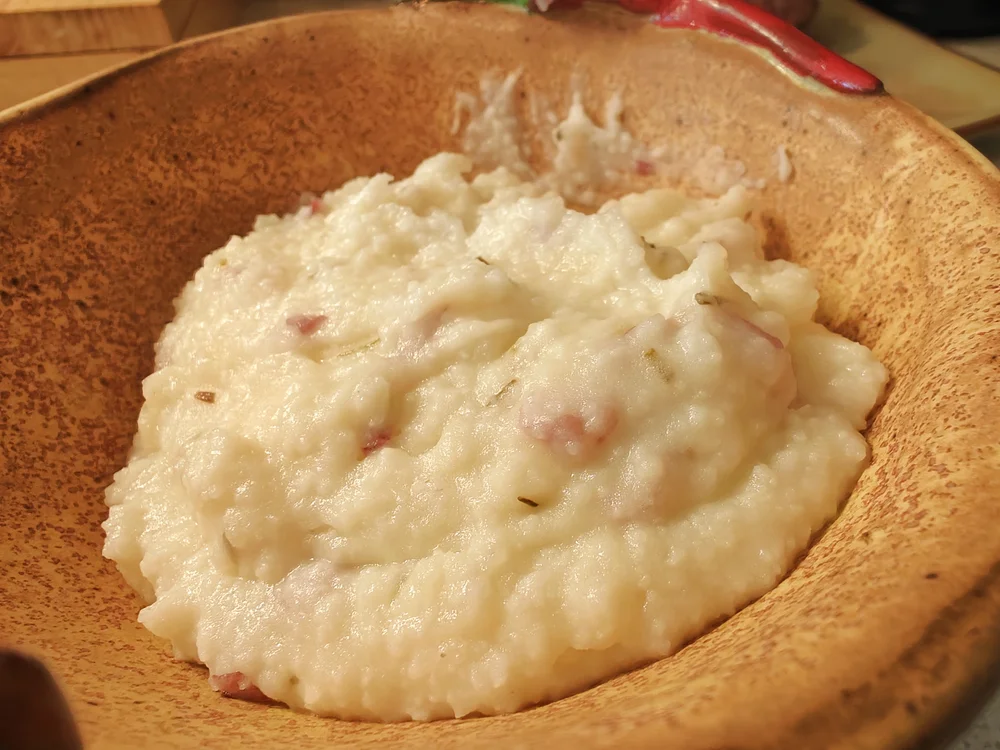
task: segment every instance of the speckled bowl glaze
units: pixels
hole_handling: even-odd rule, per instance
[[[1000,259],[1000,182],[994,169],[950,133],[888,96],[836,93],[789,75],[762,52],[697,31],[659,28],[609,6],[535,16],[496,7],[446,4],[299,17],[200,40],[161,53],[5,117],[0,136],[0,641],[42,658],[62,685],[90,748],[373,747],[655,747],[709,750],[756,748],[904,748],[931,737],[985,687],[1000,655]],[[458,147],[451,126],[455,90],[474,90],[483,71],[521,68],[524,85],[565,107],[574,68],[586,74],[588,104],[597,109],[612,91],[623,92],[627,126],[643,140],[700,149],[719,143],[757,174],[771,174],[775,148],[787,144],[796,174],[787,185],[771,180],[759,197],[770,250],[821,272],[822,318],[835,329],[872,347],[893,373],[892,389],[869,429],[874,459],[842,513],[779,587],[670,658],[550,705],[506,717],[388,726],[346,723],[221,698],[210,690],[202,668],[173,661],[165,646],[134,622],[140,603],[101,552],[104,490],[129,448],[156,337],[172,313],[171,301],[208,252],[249,228],[255,214],[285,210],[294,196],[379,170],[407,173],[427,154]]]

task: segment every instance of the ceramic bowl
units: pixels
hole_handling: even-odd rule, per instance
[[[295,17],[173,47],[4,117],[0,135],[0,640],[43,659],[62,686],[89,748],[376,747],[663,747],[693,750],[760,748],[904,748],[937,735],[988,683],[1000,656],[1000,492],[997,440],[1000,423],[1000,181],[994,168],[953,135],[847,68],[838,73],[797,36],[780,44],[803,77],[757,47],[700,31],[659,28],[638,14],[599,5],[538,16],[482,5],[433,5]],[[455,92],[475,89],[483,72],[523,69],[523,85],[564,108],[574,70],[585,75],[588,106],[597,109],[616,90],[624,95],[626,124],[640,139],[697,151],[719,144],[756,174],[772,174],[775,149],[786,144],[796,171],[788,184],[771,179],[760,193],[759,219],[768,232],[767,252],[816,268],[821,280],[823,321],[872,348],[892,373],[891,388],[868,433],[874,459],[842,512],[778,587],[669,658],[550,705],[506,717],[389,725],[340,722],[222,698],[209,688],[204,669],[172,660],[167,647],[136,624],[139,601],[101,552],[104,490],[129,450],[155,339],[172,314],[171,302],[208,252],[249,229],[256,214],[286,210],[294,196],[381,170],[405,175],[429,154],[458,147],[451,128]],[[741,32],[765,44],[775,35],[751,18]],[[838,76],[844,93],[818,83]]]

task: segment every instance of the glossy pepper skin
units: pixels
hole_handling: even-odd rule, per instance
[[[996,0],[950,0],[946,2],[939,0],[865,0],[868,4],[889,15],[927,34],[934,36],[961,36],[978,37],[1000,34],[1000,3]]]

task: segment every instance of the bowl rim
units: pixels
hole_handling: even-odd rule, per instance
[[[288,23],[301,22],[338,14],[384,12],[400,6],[418,9],[428,0],[403,0],[385,8],[346,8],[322,10],[267,19],[221,30],[188,39],[144,53],[133,59],[93,73],[33,97],[0,111],[0,127],[32,119],[50,108],[68,104],[78,97],[86,95],[121,76],[182,52],[220,39],[254,33],[263,28],[274,28]],[[853,93],[822,86],[829,96],[847,98],[864,97],[893,106],[914,124],[929,130],[966,155],[985,177],[1000,180],[1000,168],[960,135],[915,107],[883,90],[870,93]],[[708,33],[719,39],[765,57],[800,88],[809,89],[814,80],[790,69],[769,50],[737,38],[709,30],[686,27],[660,27],[662,32],[695,34]],[[520,12],[520,8],[503,3],[489,4],[496,8],[502,8],[509,12]],[[608,6],[607,0],[584,0],[583,6]],[[482,5],[470,0],[445,0],[442,5],[464,4]],[[635,13],[619,6],[620,13]]]
[[[205,35],[152,51],[134,59],[88,76],[33,98],[0,112],[0,137],[8,126],[29,121],[52,109],[65,107],[100,90],[104,85],[132,72],[172,57],[186,50],[213,43],[219,39],[247,35],[286,24],[301,23],[333,15],[361,13],[384,13],[385,9],[364,8],[330,10],[266,20]],[[952,151],[963,156],[979,178],[989,183],[1000,198],[1000,169],[960,136],[912,106],[885,93],[861,95],[883,107],[894,109],[910,124],[950,146]],[[973,705],[976,711],[990,697],[983,680],[968,680],[960,689],[951,693],[954,707],[946,719],[930,727],[916,739],[920,744],[943,745],[964,727],[959,723],[969,718]],[[748,48],[755,53],[770,56],[770,52],[731,38],[723,38],[726,42]],[[995,667],[1000,661],[1000,641],[998,648],[984,660]],[[799,88],[808,88],[806,80],[797,75],[787,75]],[[860,95],[828,90],[827,96],[854,98]],[[862,724],[837,739],[848,739],[861,733]],[[992,570],[994,582],[1000,579],[1000,561]],[[674,33],[704,33],[687,29],[667,29]],[[1000,682],[1000,674],[986,681],[993,684]]]

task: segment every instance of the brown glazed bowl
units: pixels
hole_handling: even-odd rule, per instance
[[[932,739],[987,688],[1000,656],[1000,185],[996,170],[951,133],[887,95],[838,93],[790,74],[765,53],[700,31],[655,28],[638,15],[604,6],[532,16],[489,5],[433,5],[296,17],[193,41],[8,114],[0,124],[0,641],[44,660],[63,687],[86,745],[94,749],[282,747],[545,748],[672,748],[691,750],[907,748]],[[796,172],[786,185],[772,179],[760,193],[760,216],[772,255],[790,257],[821,273],[822,319],[833,328],[872,347],[893,374],[891,388],[869,431],[873,460],[841,514],[777,588],[669,658],[555,703],[505,717],[388,725],[341,722],[222,698],[210,689],[204,669],[172,660],[166,646],[135,623],[140,602],[102,552],[103,491],[129,450],[155,339],[172,314],[171,302],[208,252],[249,229],[256,214],[286,210],[294,196],[382,170],[405,175],[429,154],[459,147],[451,128],[455,91],[476,89],[481,73],[520,68],[525,88],[544,93],[560,111],[567,105],[574,69],[586,74],[588,105],[597,110],[613,91],[622,91],[627,126],[642,139],[702,151],[717,143],[746,163],[751,173],[772,175],[775,147],[786,144]]]

